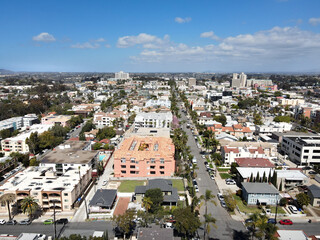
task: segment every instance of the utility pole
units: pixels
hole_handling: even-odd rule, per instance
[[[276,210],[275,217],[275,221],[274,225],[278,224],[277,223],[277,217],[278,203],[278,196],[277,194],[276,201]]]
[[[53,200],[54,214],[53,215],[54,229],[54,240],[56,239],[56,217],[55,204],[55,200]]]

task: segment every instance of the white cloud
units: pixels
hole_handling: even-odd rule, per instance
[[[216,35],[215,35],[213,31],[208,31],[210,32],[205,32],[201,33],[200,37],[205,38],[210,38],[214,40],[219,40],[219,37]]]
[[[35,36],[32,38],[34,41],[45,42],[51,42],[56,41],[56,40],[53,35],[52,35],[48,33],[44,32],[42,33],[38,34],[40,35]]]
[[[96,43],[85,42],[83,43],[78,43],[71,45],[71,48],[88,49],[95,49],[100,47],[100,44]]]
[[[139,55],[130,57],[133,62],[157,63],[166,64],[170,67],[180,65],[185,68],[187,62],[194,67],[198,64],[202,67],[207,65],[209,66],[221,66],[221,69],[233,66],[240,66],[247,69],[251,68],[257,65],[267,67],[273,66],[282,70],[286,67],[295,69],[294,64],[299,67],[303,64],[307,67],[320,65],[320,61],[318,57],[320,54],[320,34],[309,31],[302,30],[297,27],[275,27],[271,29],[250,34],[242,34],[221,39],[219,44],[214,44],[199,46],[190,46],[183,43],[176,43],[168,40],[165,44],[157,44],[153,47],[149,45],[142,50]],[[215,36],[213,32],[202,33],[202,37],[210,37]],[[155,36],[151,36],[148,43],[157,40],[164,40]],[[148,45],[144,42],[139,44]],[[225,65],[226,61],[229,64]]]
[[[310,18],[309,21],[310,24],[314,26],[318,25],[319,23],[320,25],[320,18]]]
[[[106,48],[110,48],[112,46],[110,44],[106,44],[104,45]]]
[[[163,39],[159,38],[155,36],[144,33],[140,33],[139,35],[135,36],[127,36],[121,37],[118,39],[117,46],[119,48],[126,48],[131,47],[137,45],[143,45],[144,48],[158,48],[169,41],[169,36],[167,35],[165,35]]]
[[[187,17],[183,18],[179,17],[177,17],[175,18],[175,22],[182,24],[180,23],[187,23],[191,21],[193,19],[191,17]]]

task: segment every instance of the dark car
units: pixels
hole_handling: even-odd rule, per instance
[[[17,224],[17,221],[15,220],[10,220],[5,223],[8,225],[13,225]]]
[[[56,219],[56,224],[67,224],[68,223],[68,219],[66,218],[62,218],[57,220]]]
[[[274,218],[270,218],[269,220],[268,218],[268,223],[275,224],[276,224],[276,220]]]
[[[318,173],[316,172],[312,170],[308,172],[310,175],[314,175]]]

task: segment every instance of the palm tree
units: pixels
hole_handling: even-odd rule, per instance
[[[248,228],[252,235],[251,234],[251,238],[254,239],[254,237],[256,237],[260,239],[263,239],[264,235],[270,230],[270,234],[275,233],[276,229],[276,228],[268,225],[271,225],[267,223],[268,219],[265,215],[262,215],[258,213],[255,213],[250,216],[250,217],[252,221],[247,223],[246,226],[250,227]]]
[[[152,202],[150,197],[144,197],[142,201],[142,203],[143,207],[146,209],[147,213],[151,207],[153,203],[154,202]]]
[[[39,207],[38,203],[37,203],[33,197],[29,196],[26,196],[21,202],[21,208],[23,212],[28,214],[30,221],[32,216],[32,215]]]
[[[7,193],[3,195],[0,198],[0,202],[6,204],[7,204],[8,213],[9,217],[9,220],[13,219],[12,218],[11,216],[10,203],[14,202],[16,198],[16,195],[12,193]]]
[[[212,217],[208,215],[207,210],[207,206],[209,201],[210,202],[216,205],[216,203],[213,199],[216,197],[212,194],[212,191],[207,189],[205,193],[205,195],[201,195],[200,198],[203,202],[204,200],[205,208],[205,213],[204,215],[206,219],[207,217],[209,221],[209,218],[213,218]],[[205,219],[204,225],[205,223],[204,230],[205,228],[204,235],[204,239],[206,239],[206,235],[208,227],[207,228],[208,223]],[[216,220],[213,217],[214,221]]]
[[[209,235],[210,231],[211,231],[211,227],[210,225],[214,226],[216,228],[218,227],[215,225],[216,219],[211,216],[211,214],[207,214],[209,215],[204,215],[205,220],[204,224],[205,222],[205,228],[204,230],[206,231],[203,231]]]

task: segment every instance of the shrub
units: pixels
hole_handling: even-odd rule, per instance
[[[242,197],[242,190],[240,189],[236,191],[236,195],[240,197]]]
[[[281,198],[279,202],[280,206],[286,206],[288,204],[288,200],[285,198]]]

